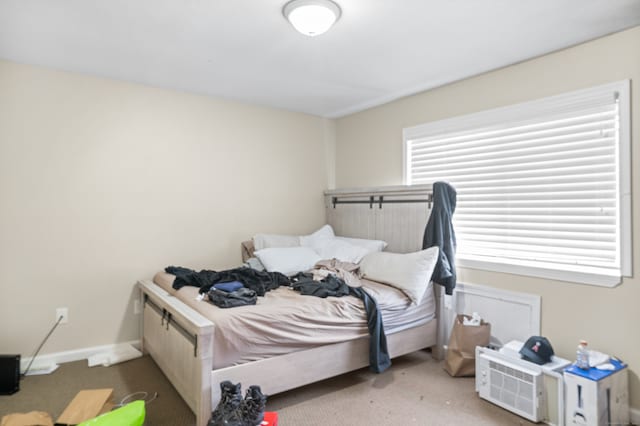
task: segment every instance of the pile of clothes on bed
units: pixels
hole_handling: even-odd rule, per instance
[[[228,308],[255,304],[258,296],[263,296],[266,292],[277,288],[281,285],[289,285],[291,281],[286,275],[276,272],[261,271],[247,267],[241,267],[223,271],[203,270],[199,272],[184,267],[168,266],[164,271],[176,276],[172,287],[177,290],[185,286],[192,286],[199,287],[199,294],[208,296],[210,302],[222,308]]]
[[[221,308],[229,308],[256,304],[258,296],[263,296],[269,291],[282,286],[289,286],[302,295],[326,298],[330,296],[337,297],[352,295],[362,300],[367,314],[367,323],[371,338],[370,351],[370,364],[373,371],[382,372],[391,365],[382,318],[375,299],[368,294],[360,285],[357,265],[332,259],[318,262],[312,270],[298,273],[290,277],[278,272],[260,271],[246,266],[223,271],[203,270],[199,272],[179,266],[168,266],[164,271],[176,276],[172,287],[177,290],[185,286],[199,287],[199,293],[202,298],[207,297],[210,302]]]

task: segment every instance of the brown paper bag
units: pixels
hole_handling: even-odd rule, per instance
[[[469,315],[457,315],[450,338],[444,365],[444,369],[452,376],[456,377],[471,376],[475,376],[475,350],[476,346],[487,346],[490,341],[491,328],[489,323],[482,321],[480,325],[476,326],[472,325],[464,325],[463,321],[465,317],[471,319]]]

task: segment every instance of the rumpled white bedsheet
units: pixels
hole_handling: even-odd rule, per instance
[[[204,300],[196,300],[199,288],[186,286],[176,291],[171,287],[175,276],[160,271],[153,279],[156,284],[212,321],[216,325],[213,346],[213,367],[216,369],[307,349],[317,346],[335,343],[368,336],[365,310],[361,300],[353,296],[320,298],[312,296],[303,296],[286,286],[270,291],[263,297],[259,297],[256,305],[222,309]],[[384,284],[362,279],[361,284],[377,302],[382,314],[386,335],[405,329],[424,324],[435,317],[435,301],[431,284],[427,287],[425,296],[419,305],[411,305],[409,298],[399,290]]]

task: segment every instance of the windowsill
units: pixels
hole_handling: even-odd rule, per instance
[[[622,281],[622,277],[609,275],[602,273],[588,273],[576,271],[557,270],[553,269],[521,265],[516,265],[472,259],[466,259],[458,257],[455,262],[459,267],[528,276],[554,280],[565,281],[573,283],[591,285],[610,288],[618,286]]]

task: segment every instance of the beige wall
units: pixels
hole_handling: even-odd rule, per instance
[[[44,348],[42,354],[138,339],[137,317],[132,314],[132,293],[136,280],[151,277],[157,270],[172,264],[196,268],[221,269],[240,265],[240,242],[258,232],[309,233],[325,222],[322,193],[329,183],[327,159],[333,157],[332,122],[311,116],[217,100],[205,97],[0,61],[0,353],[19,353],[29,357],[54,322],[56,307],[69,307],[69,324],[58,328]]]
[[[431,121],[525,101],[628,78],[632,79],[632,159],[634,172],[640,169],[639,133],[637,129],[640,122],[640,92],[637,88],[640,81],[640,26],[632,29],[565,50],[390,103],[337,121],[336,187],[348,187],[402,184],[402,129]],[[634,258],[635,277],[625,279],[621,285],[612,289],[466,269],[459,272],[459,281],[542,295],[542,334],[550,339],[558,355],[574,360],[578,339],[588,339],[592,347],[619,356],[630,364],[631,405],[640,410],[640,334],[637,330],[640,307],[640,263],[637,254]],[[640,174],[633,172],[634,254],[640,252]]]

